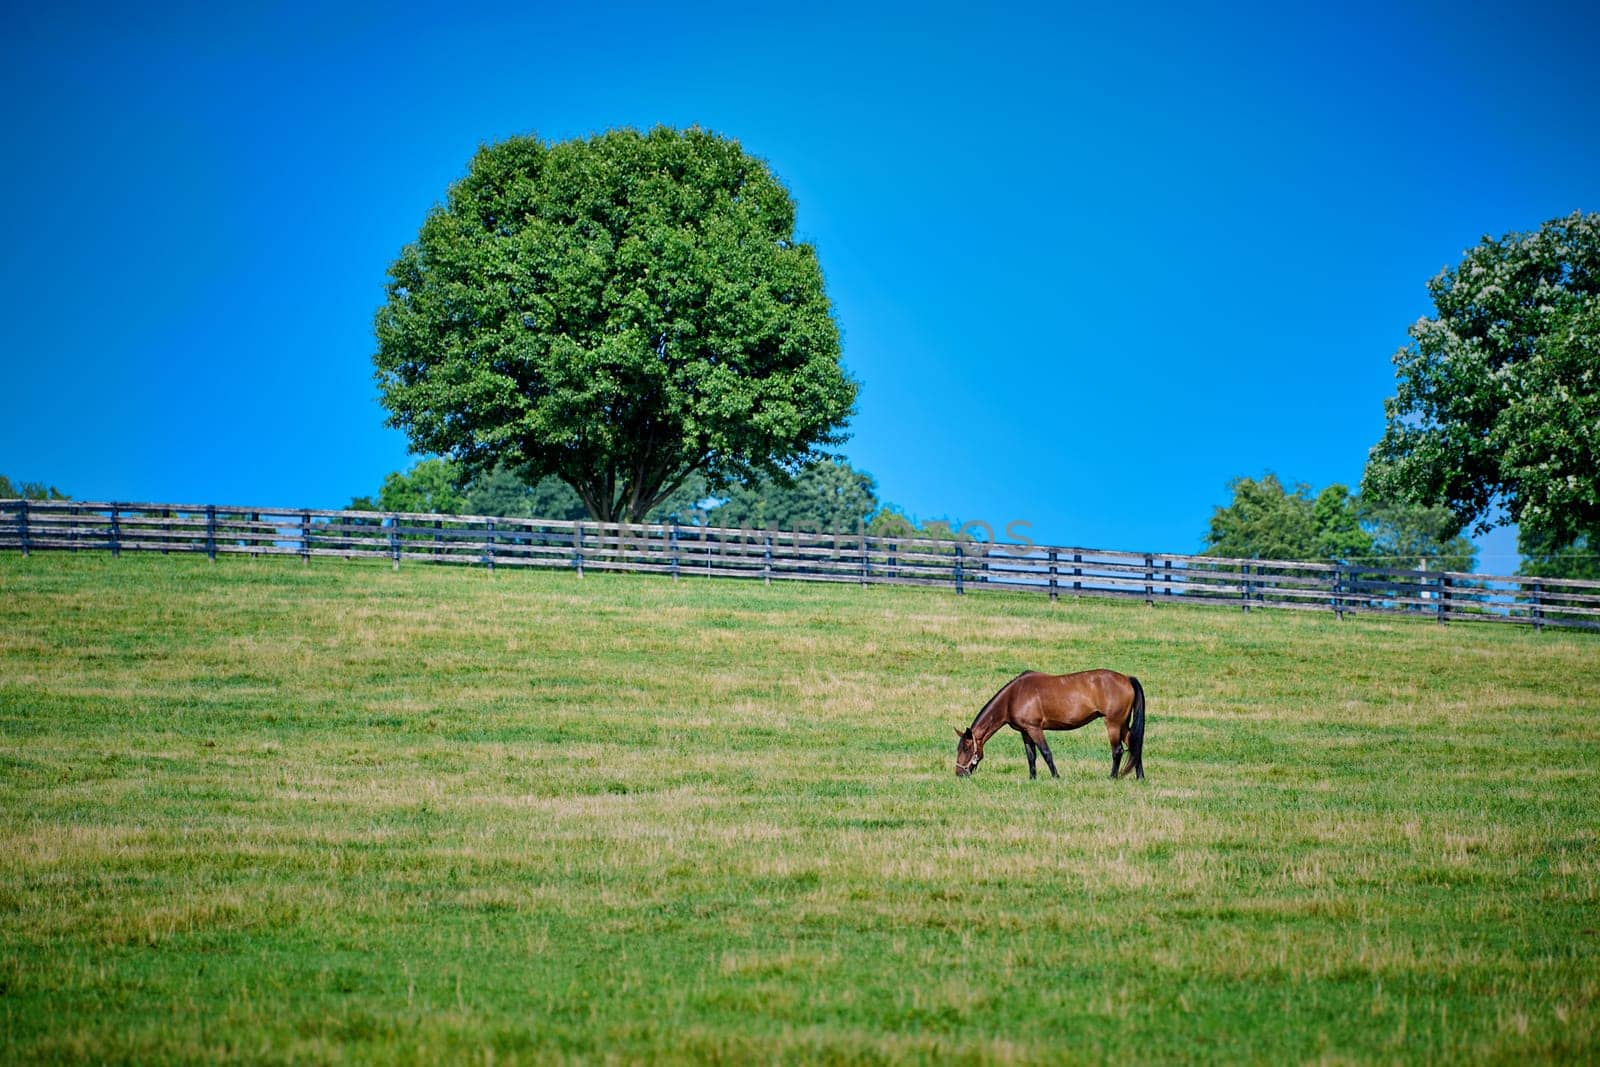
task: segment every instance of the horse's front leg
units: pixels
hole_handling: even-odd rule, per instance
[[[1025,737],[1035,745],[1043,756],[1053,778],[1060,778],[1053,760],[1053,756],[1044,736],[1044,731],[1036,726],[1025,731]]]
[[[1036,765],[1037,757],[1037,749],[1033,742],[1024,731],[1022,736],[1028,762],[1030,779],[1037,779]]]

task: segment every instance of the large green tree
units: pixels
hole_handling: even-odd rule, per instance
[[[530,486],[551,475],[569,484],[595,518],[640,520],[698,473],[720,488],[799,467],[820,447],[839,443],[858,388],[840,366],[839,335],[814,249],[795,238],[792,199],[763,162],[746,154],[737,143],[704,131],[658,128],[548,144],[527,136],[484,147],[391,267],[387,302],[376,316],[377,378],[390,423],[408,433],[415,451],[450,456],[474,476],[503,464]]]
[[[1471,523],[1480,533],[1499,523],[1516,523],[1533,531],[1536,542],[1555,548],[1600,535],[1600,214],[1574,214],[1545,223],[1535,232],[1487,238],[1427,284],[1437,312],[1410,327],[1411,342],[1396,353],[1398,392],[1386,402],[1387,429],[1370,456],[1362,488],[1368,496],[1450,510],[1457,531]]]

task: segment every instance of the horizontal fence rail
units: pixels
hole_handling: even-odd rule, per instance
[[[1399,613],[1436,619],[1485,621],[1600,630],[1600,581],[1488,575],[1352,564],[1240,559],[926,538],[814,533],[663,524],[637,524],[478,516],[186,504],[0,500],[0,550],[204,553],[213,560],[222,555],[367,558],[438,564],[643,572],[687,576],[938,586],[956,591],[1004,589],[1038,592],[1051,598],[1086,596],[1232,605],[1247,611],[1266,608],[1357,613]]]

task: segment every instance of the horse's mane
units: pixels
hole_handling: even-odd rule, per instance
[[[970,732],[977,723],[1001,695],[1013,684],[1022,677],[1036,672],[1029,670],[1024,670],[1006,683],[992,695],[990,699],[980,708],[968,730]]]

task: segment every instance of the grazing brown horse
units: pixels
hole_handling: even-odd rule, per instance
[[[1041,751],[1053,777],[1059,777],[1043,731],[1075,729],[1104,716],[1112,752],[1112,779],[1129,770],[1142,780],[1142,750],[1145,728],[1145,694],[1137,678],[1104,669],[1054,676],[1027,670],[1005,685],[984,705],[967,731],[958,730],[955,772],[958,777],[970,776],[982,761],[984,744],[992,735],[1007,725],[1022,733],[1031,778],[1036,778],[1036,756]],[[1121,766],[1125,740],[1129,763],[1125,771]]]

